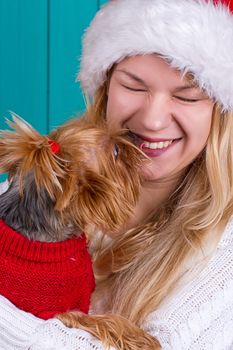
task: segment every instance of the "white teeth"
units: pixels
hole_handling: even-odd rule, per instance
[[[157,149],[158,147],[158,143],[154,143],[144,142],[145,147],[148,148],[153,149]]]
[[[145,140],[143,144],[145,148],[154,149],[159,149],[166,148],[172,143],[172,139],[171,141],[159,142],[147,142]]]

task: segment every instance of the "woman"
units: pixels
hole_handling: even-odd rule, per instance
[[[101,251],[96,261],[96,272],[101,278],[93,299],[93,311],[97,313],[114,312],[122,315],[154,336],[160,342],[162,349],[210,349],[225,350],[233,348],[233,260],[232,256],[233,242],[233,77],[233,9],[232,2],[221,0],[112,0],[98,13],[85,35],[81,71],[79,75],[85,93],[94,97],[90,114],[97,124],[104,120],[120,128],[127,128],[134,142],[151,160],[148,166],[142,170],[145,180],[135,214],[122,233],[117,236],[111,246]],[[21,311],[2,297],[0,303],[0,348],[5,349],[104,349],[104,345],[84,331],[66,328],[56,319],[43,321]]]

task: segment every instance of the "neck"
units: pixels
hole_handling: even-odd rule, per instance
[[[180,176],[179,178],[162,181],[146,181],[143,183],[138,203],[137,204],[134,213],[132,217],[126,226],[126,229],[130,229],[143,222],[152,212],[155,213],[163,204],[176,189],[178,187],[180,180]]]

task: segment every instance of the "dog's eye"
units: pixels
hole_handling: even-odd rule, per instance
[[[119,148],[117,144],[114,145],[113,153],[115,160],[118,158],[119,152]]]

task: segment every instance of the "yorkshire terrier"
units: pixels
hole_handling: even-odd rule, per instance
[[[56,316],[69,327],[78,327],[88,331],[103,341],[107,345],[123,350],[159,349],[157,341],[138,327],[122,317],[115,315],[89,316],[88,312],[91,294],[95,285],[91,259],[88,251],[85,230],[91,226],[106,233],[117,232],[131,215],[139,194],[141,182],[139,168],[145,159],[142,152],[131,142],[123,132],[113,130],[105,125],[97,127],[86,118],[72,119],[46,136],[41,135],[25,121],[13,114],[13,121],[7,121],[12,130],[0,131],[0,173],[9,173],[9,189],[0,196],[0,292],[20,308],[33,313],[37,316],[45,319]]]

